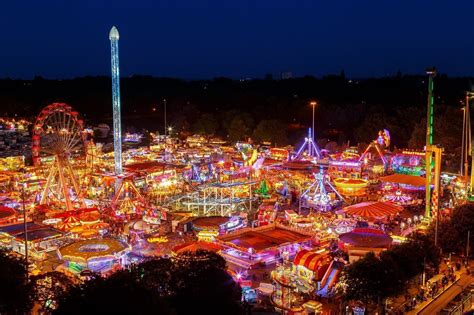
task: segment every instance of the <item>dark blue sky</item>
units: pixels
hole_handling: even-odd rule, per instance
[[[318,76],[329,73],[337,73],[343,68],[349,77],[377,76],[395,73],[399,69],[404,73],[422,73],[426,65],[436,65],[440,71],[452,75],[474,75],[474,0],[329,0],[313,1],[295,0],[211,1],[189,0],[185,1],[121,0],[112,1],[98,0],[19,0],[11,1],[3,0],[0,5],[0,77],[27,78],[37,75],[53,78],[64,78],[76,76],[108,74],[110,62],[108,32],[112,25],[117,25],[121,36],[120,45],[122,75],[143,74],[189,78],[208,78],[216,76],[245,77],[262,77],[266,72],[275,74],[288,69],[295,75],[312,74]]]

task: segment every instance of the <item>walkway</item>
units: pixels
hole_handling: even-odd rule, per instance
[[[465,268],[458,279],[452,283],[440,294],[433,299],[429,299],[419,304],[411,311],[407,314],[413,314],[427,315],[436,314],[439,312],[451,301],[460,293],[471,284],[474,283],[474,278],[472,274],[468,275],[465,272]]]

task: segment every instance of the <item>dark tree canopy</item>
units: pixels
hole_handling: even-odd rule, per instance
[[[31,276],[30,279],[34,286],[35,292],[35,301],[42,310],[43,312],[48,313],[55,309],[57,306],[58,302],[64,295],[68,294],[69,290],[73,289],[75,286],[74,280],[62,272],[52,271],[54,272],[49,272],[35,276]]]
[[[194,253],[186,253],[179,255],[175,258],[164,258],[148,260],[127,270],[120,271],[105,279],[98,277],[91,280],[80,286],[73,289],[60,300],[56,314],[83,314],[91,311],[109,313],[146,314],[152,313],[163,314],[242,314],[240,288],[226,271],[225,260],[219,255],[204,251],[198,251]]]
[[[18,258],[9,254],[5,250],[0,250],[0,314],[24,314],[29,313],[33,305],[34,299],[34,288],[31,282],[26,277],[26,267],[24,260]]]
[[[468,231],[471,233],[471,243],[474,236],[474,203],[468,203],[454,208],[452,216],[445,221],[441,222],[439,226],[438,235],[439,244],[445,253],[453,252],[461,254],[465,254],[466,250]]]
[[[263,120],[277,120],[288,126],[293,126],[288,135],[289,144],[293,144],[301,140],[313,120],[309,100],[317,100],[315,133],[318,139],[328,138],[339,142],[350,140],[353,145],[371,142],[379,129],[386,128],[391,131],[393,147],[403,148],[410,145],[420,149],[424,146],[423,125],[426,111],[427,76],[412,76],[396,74],[389,77],[351,80],[340,75],[335,75],[318,78],[309,76],[287,80],[234,80],[223,78],[190,81],[146,76],[134,76],[122,79],[123,130],[128,130],[130,126],[163,132],[164,116],[163,98],[167,100],[167,124],[174,126],[174,133],[213,132],[226,139],[242,140],[253,134],[257,125]],[[84,77],[68,80],[49,80],[38,78],[31,80],[0,80],[1,116],[17,114],[33,117],[48,103],[59,101],[70,103],[77,111],[85,115],[88,123],[111,122],[110,77]],[[435,77],[435,125],[448,126],[449,138],[456,134],[462,121],[459,101],[464,99],[464,92],[470,89],[470,78],[449,78],[443,75]],[[460,145],[460,133],[454,141],[449,141],[446,147],[457,149]],[[242,115],[251,116],[253,120],[250,124]],[[439,134],[445,134],[443,128]]]
[[[372,252],[368,254],[359,260],[349,265],[344,271],[342,278],[345,284],[344,297],[348,300],[360,300],[367,304],[380,304],[386,298],[402,293],[406,287],[407,281],[422,273],[425,268],[430,267],[435,268],[439,265],[441,258],[439,251],[434,245],[433,238],[428,235],[413,234],[406,242],[395,246],[381,253],[380,257],[376,257]]]
[[[287,137],[287,126],[279,120],[262,120],[257,126],[253,133],[253,139],[259,143],[264,142],[264,141],[269,142],[274,146],[283,146],[288,142]]]

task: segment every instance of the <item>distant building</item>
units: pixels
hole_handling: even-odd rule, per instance
[[[289,79],[293,78],[293,75],[291,71],[283,71],[285,72],[281,72],[280,76],[281,80]]]

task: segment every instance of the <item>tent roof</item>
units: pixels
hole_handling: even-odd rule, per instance
[[[317,253],[306,250],[300,250],[294,259],[294,264],[297,265],[303,266],[310,270],[315,271],[317,271],[321,265],[327,262],[327,255],[321,254],[322,253]]]
[[[347,233],[341,234],[339,237],[342,242],[353,245],[353,246],[375,248],[382,248],[387,247],[391,244],[393,239],[382,231],[376,229],[370,228],[357,228],[352,231]]]
[[[386,176],[380,178],[381,182],[386,182],[393,183],[402,184],[414,186],[425,186],[426,182],[426,178],[418,176],[409,175],[403,174],[394,174]]]
[[[379,218],[391,215],[394,215],[403,210],[401,206],[388,202],[382,202],[376,201],[378,202],[364,202],[349,206],[344,208],[344,212],[349,215],[367,218]]]

